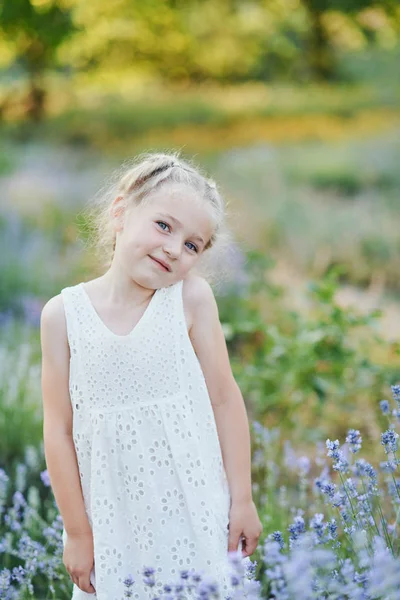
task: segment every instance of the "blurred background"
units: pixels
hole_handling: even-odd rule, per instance
[[[367,439],[377,441],[382,424],[378,401],[388,396],[389,385],[400,379],[399,357],[400,313],[400,6],[397,0],[141,0],[4,0],[0,5],[0,366],[0,466],[11,466],[26,459],[26,447],[40,448],[42,432],[39,325],[41,306],[64,287],[95,276],[95,266],[85,245],[87,230],[81,209],[115,167],[141,151],[178,149],[201,165],[218,182],[231,208],[230,224],[236,235],[231,280],[218,290],[217,298],[235,375],[242,390],[250,418],[281,431],[301,450],[313,451],[313,443],[343,435],[349,426],[359,428]]]
[[[63,287],[95,276],[96,267],[85,245],[87,229],[82,208],[119,164],[141,151],[177,149],[203,166],[218,183],[229,204],[231,226],[237,241],[232,257],[232,281],[216,291],[234,368],[251,412],[270,424],[295,419],[298,438],[316,437],[315,418],[326,424],[328,410],[331,429],[347,422],[337,398],[374,430],[374,419],[354,410],[359,389],[365,409],[381,368],[397,377],[400,324],[400,198],[400,7],[397,1],[240,0],[162,1],[4,0],[0,7],[0,232],[0,322],[8,375],[26,380],[15,366],[22,339],[29,340],[27,366],[38,368],[38,327],[42,305]],[[12,435],[8,422],[3,451],[11,459],[22,438]],[[40,406],[36,370],[24,400]],[[27,426],[26,437],[38,441],[41,431]],[[26,412],[13,416],[18,432]]]
[[[29,339],[30,365],[38,368],[38,327],[42,305],[63,287],[96,275],[91,253],[86,250],[87,229],[82,208],[120,163],[141,151],[177,149],[203,166],[217,181],[229,204],[230,224],[238,241],[231,256],[233,281],[216,290],[232,361],[250,411],[272,425],[296,415],[298,439],[309,438],[299,425],[301,413],[307,431],[316,418],[327,424],[327,411],[331,410],[330,428],[348,420],[338,408],[338,396],[348,411],[355,407],[358,388],[362,389],[360,401],[368,405],[365,388],[373,389],[381,368],[397,376],[400,323],[400,230],[397,223],[400,212],[400,7],[397,1],[240,0],[162,1],[4,0],[0,7],[0,232],[0,317],[3,345],[21,353],[20,339]],[[36,370],[33,387],[23,399],[40,405]],[[11,435],[8,421],[7,448],[10,458],[22,439]],[[7,366],[7,373],[19,378],[16,368]],[[369,322],[364,327],[353,322],[362,317]],[[38,438],[27,425],[27,437]],[[15,427],[20,432],[23,410]],[[357,353],[350,340],[363,348]]]

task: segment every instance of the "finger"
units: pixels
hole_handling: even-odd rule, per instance
[[[248,538],[250,539],[245,538],[244,542],[243,555],[244,557],[252,555],[255,551],[258,545],[258,538]]]
[[[238,531],[231,530],[229,535],[228,544],[228,552],[233,551],[237,551],[241,535],[242,534]]]
[[[85,575],[80,576],[78,586],[81,590],[87,593],[94,593],[95,590],[89,580],[89,575],[85,574]]]

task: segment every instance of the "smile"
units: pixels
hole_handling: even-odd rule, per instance
[[[169,272],[169,269],[167,268],[156,259],[152,258],[154,257],[149,256],[152,260],[154,262],[163,270]]]

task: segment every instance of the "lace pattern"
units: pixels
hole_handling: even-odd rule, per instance
[[[93,574],[97,594],[87,594],[74,585],[72,600],[82,600],[87,597],[103,600],[122,600],[124,593],[123,581],[130,574],[135,578],[132,598],[139,600],[151,599],[162,592],[163,583],[178,582],[180,570],[194,568],[215,579],[226,596],[230,591],[227,570],[228,517],[230,498],[214,416],[203,373],[188,334],[183,308],[182,280],[170,286],[158,289],[138,323],[127,336],[120,336],[108,329],[97,314],[81,283],[61,290],[64,305],[70,354],[70,394],[73,413],[73,435],[86,511],[93,531],[95,560]],[[155,567],[156,587],[152,589],[143,584],[143,567]]]

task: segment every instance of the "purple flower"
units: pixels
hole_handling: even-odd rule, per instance
[[[366,460],[362,458],[357,460],[354,466],[354,470],[356,475],[358,476],[362,476],[366,475],[372,480],[376,481],[376,473],[374,469],[371,464],[366,461]]]
[[[14,567],[12,570],[12,574],[11,579],[17,581],[21,586],[24,582],[24,576],[26,575],[26,571],[20,564],[18,567]]]
[[[389,415],[390,411],[390,406],[388,401],[386,400],[381,400],[380,403],[380,407],[383,415]]]
[[[392,395],[394,399],[397,403],[400,403],[400,385],[392,385],[391,387]]]
[[[124,581],[124,586],[128,587],[128,588],[132,586],[133,585],[135,581],[132,575],[128,575],[128,576]]]
[[[276,531],[271,534],[268,537],[270,540],[278,542],[280,549],[283,549],[285,545],[285,544],[282,533],[280,531]]]
[[[344,456],[342,451],[339,448],[339,441],[337,440],[332,442],[331,440],[327,439],[326,442],[326,446],[328,450],[327,455],[332,458],[334,461],[332,466],[334,470],[343,473],[347,473],[349,469],[349,464],[347,460]]]
[[[11,584],[11,571],[7,568],[5,568],[0,571],[0,588],[1,598],[6,597],[6,591],[7,593]]]
[[[330,522],[328,522],[327,526],[328,532],[332,540],[337,538],[337,524],[335,519],[333,517]]]
[[[151,587],[155,585],[154,572],[155,572],[154,568],[150,567],[143,567],[143,577],[145,584]]]
[[[265,572],[270,584],[270,592],[274,595],[272,596],[281,600],[289,600],[289,596],[286,582],[283,570],[283,565],[288,561],[288,557],[280,552],[279,542],[268,540],[268,537],[264,544],[264,552],[263,556],[266,567],[267,567]]]
[[[20,491],[16,491],[13,496],[13,501],[15,508],[18,508],[26,505],[26,501],[23,495]]]
[[[327,456],[337,460],[339,459],[339,442],[338,440],[334,441],[329,440],[328,438],[326,441],[326,446],[328,450],[327,455]]]
[[[40,476],[43,483],[46,487],[49,487],[51,485],[50,480],[49,474],[47,469],[40,473]]]
[[[385,453],[387,454],[391,452],[394,453],[396,452],[398,448],[397,441],[399,434],[390,429],[387,430],[387,431],[381,434],[381,443],[385,448]]]
[[[400,409],[393,409],[392,412],[392,416],[396,418],[399,422],[400,420]]]
[[[185,580],[189,578],[190,574],[188,570],[186,569],[180,571],[180,577]]]
[[[351,429],[350,429],[347,434],[346,441],[349,445],[350,452],[354,454],[358,452],[361,448],[362,443],[362,439],[359,430]]]
[[[303,518],[299,515],[294,518],[294,522],[293,523],[289,525],[288,530],[290,534],[290,541],[293,541],[298,539],[299,535],[300,535],[305,532],[305,522]]]
[[[310,524],[311,527],[315,532],[320,541],[323,539],[323,534],[325,525],[324,524],[324,516],[322,513],[318,513],[314,515],[315,516],[311,519]]]
[[[357,498],[358,496],[358,492],[353,480],[351,478],[347,478],[346,483],[346,489],[349,494],[354,498]]]
[[[380,465],[381,470],[385,472],[392,473],[396,471],[397,467],[397,463],[394,461],[388,460],[390,461],[381,462]]]
[[[297,463],[299,470],[301,476],[304,477],[309,473],[310,469],[311,463],[310,459],[306,456],[301,456],[303,457],[298,458]]]
[[[347,473],[349,469],[349,464],[347,460],[345,459],[343,455],[341,455],[341,458],[332,465],[333,469],[336,471],[343,473]]]
[[[271,433],[269,429],[264,426],[259,422],[255,420],[252,423],[254,432],[256,436],[258,436],[261,442],[266,444],[270,442],[271,440]]]
[[[327,496],[331,499],[333,498],[335,494],[336,488],[335,484],[329,481],[328,481],[321,483],[320,488],[323,494]]]

